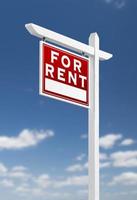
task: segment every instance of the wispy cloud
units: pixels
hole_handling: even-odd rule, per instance
[[[32,177],[32,176],[25,167],[21,166],[23,167],[20,166],[21,167],[16,166],[18,167],[15,167],[8,172],[7,176],[14,179],[18,179],[27,180]]]
[[[119,145],[124,146],[129,146],[136,143],[133,139],[129,138],[125,139],[121,142],[121,144]]]
[[[18,171],[27,171],[27,168],[23,166],[19,165],[21,166],[14,166],[11,171],[15,172]]]
[[[122,139],[122,135],[120,134],[115,134],[111,133],[113,134],[109,134],[101,137],[100,140],[100,147],[104,148],[105,149],[110,149],[111,148],[115,145],[118,140]]]
[[[67,175],[64,177],[52,177],[48,174],[47,173],[36,175],[29,172],[29,171],[30,170],[23,166],[6,167],[2,162],[0,165],[1,167],[1,172],[4,174],[0,174],[0,184],[1,188],[5,188],[9,190],[9,192],[13,192],[18,195],[24,196],[28,198],[33,196],[36,197],[44,197],[45,195],[49,197],[49,198],[53,197],[57,197],[61,199],[63,199],[62,198],[61,194],[67,196],[71,195],[71,191],[70,193],[66,193],[65,188],[71,188],[76,187],[84,191],[88,184],[88,176],[86,175],[77,175],[79,176],[73,175],[69,176]],[[50,192],[52,188],[54,192]],[[63,193],[62,194],[61,189],[63,189]]]
[[[137,167],[137,151],[117,151],[119,152],[114,152],[108,155],[107,155],[103,153],[100,154],[100,168],[110,167],[121,168],[133,168]]]
[[[39,186],[42,188],[46,188],[50,186],[52,182],[50,176],[47,174],[43,174],[41,175],[35,179],[35,181],[38,185]]]
[[[81,134],[80,138],[83,139],[88,139],[88,134]]]
[[[126,6],[127,0],[104,0],[105,3],[109,5],[109,4],[114,6],[115,8],[120,9],[124,8]]]
[[[105,149],[109,149],[114,147],[114,144],[115,146],[118,141],[119,141],[119,145],[122,146],[129,146],[134,144],[137,143],[134,139],[130,138],[127,138],[123,139],[123,135],[122,134],[114,133],[110,133],[105,135],[101,137],[100,138],[100,147]],[[79,137],[82,139],[88,139],[88,135],[87,134],[83,134]],[[120,141],[121,140],[123,141]]]
[[[21,149],[33,146],[35,146],[42,141],[48,138],[50,138],[54,136],[54,132],[50,130],[45,130],[47,131],[42,130],[38,131],[39,130],[34,130],[24,129],[16,136],[9,137],[7,136],[0,136],[0,150],[5,150],[3,149],[10,150]]]
[[[76,161],[82,161],[86,156],[87,155],[83,153],[81,154],[76,157]]]
[[[54,182],[54,186],[58,188],[62,187],[71,186],[71,187],[74,186],[87,186],[88,184],[88,176],[86,175],[82,175],[78,176],[75,176],[69,177],[63,180],[56,181]]]
[[[2,179],[4,180],[0,181],[0,185],[3,187],[9,188],[13,188],[14,186],[14,182],[12,180],[8,179]]]
[[[2,163],[0,163],[0,176],[2,176],[6,174],[8,170],[6,166]]]
[[[82,153],[73,159],[74,163],[67,166],[64,170],[63,176],[53,176],[47,172],[41,173],[40,172],[36,174],[24,166],[20,165],[15,166],[11,167],[7,167],[4,163],[0,163],[0,187],[4,188],[10,192],[14,193],[18,197],[22,196],[26,199],[44,199],[46,195],[46,197],[51,200],[56,198],[59,199],[74,199],[74,196],[78,198],[83,199],[87,198],[88,174],[87,176],[88,164],[86,153]],[[121,168],[126,169],[133,167],[137,167],[137,151],[122,151],[112,152],[113,148],[116,144],[120,148],[124,147],[120,144],[126,139],[120,134],[107,134],[100,138],[102,140],[101,145],[102,147],[100,155],[100,168],[103,170],[111,167],[116,168]],[[130,171],[122,173],[110,178],[109,185],[113,186],[122,185],[126,185],[125,181],[128,182],[128,185],[137,185],[137,177],[136,179],[137,174],[130,169]],[[39,134],[44,134],[48,131],[42,132],[36,131],[38,135]],[[43,141],[49,136],[42,136],[39,138],[44,138]],[[108,186],[108,180],[103,182]],[[76,192],[75,194],[72,192],[76,187]],[[18,136],[13,138],[19,138],[20,134]],[[33,132],[35,136],[36,132]],[[52,137],[51,134],[49,137]],[[36,145],[40,142],[39,141]]]
[[[119,175],[115,176],[114,176],[112,180],[109,184],[110,185],[122,184],[123,185],[137,185],[137,173],[131,172],[126,172]]]
[[[137,167],[137,151],[121,151],[113,153],[110,155],[110,159],[112,160],[112,165],[115,167],[127,167],[125,168],[132,167]]]
[[[109,158],[107,154],[105,153],[100,153],[100,169],[107,168],[111,166],[111,163]]]
[[[71,165],[66,168],[66,171],[71,172],[80,172],[86,170],[87,170],[88,166],[88,163],[87,162],[83,164],[77,164]]]
[[[67,167],[66,170],[67,172],[74,173],[86,171],[88,170],[88,161],[87,161],[83,163],[76,163]],[[111,166],[112,165],[111,161],[112,162],[109,156],[105,153],[100,153],[100,166],[101,170],[103,168],[107,168]]]
[[[23,166],[14,166],[13,168],[9,168],[2,163],[0,163],[0,177],[3,177],[7,179],[19,179],[26,180],[31,177],[32,177],[31,174],[32,173],[29,173],[28,169]]]
[[[111,166],[111,162],[101,162],[100,165],[101,170],[103,168],[107,168]]]
[[[105,153],[100,153],[100,155],[99,156],[101,161],[106,160],[108,159],[108,155]]]

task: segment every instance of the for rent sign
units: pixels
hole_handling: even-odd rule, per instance
[[[89,106],[88,105],[88,62],[89,64],[88,58],[79,55],[60,48],[47,43],[41,41],[40,44],[40,94],[52,97],[58,99],[81,105]]]
[[[113,55],[99,49],[99,38],[97,33],[92,33],[89,37],[89,41],[88,45],[78,41],[55,32],[31,23],[25,25],[30,34],[42,39],[46,37],[46,40],[55,44],[60,45],[64,48],[66,47],[71,50],[78,52],[82,52],[88,56],[88,60],[86,57],[70,52],[58,47],[45,42],[40,42],[40,94],[61,100],[76,104],[82,106],[88,107],[88,141],[88,161],[89,180],[88,189],[88,200],[99,200],[99,160],[99,60],[106,60],[110,59]]]

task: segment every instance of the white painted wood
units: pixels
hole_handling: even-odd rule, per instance
[[[95,51],[95,55],[94,57],[90,56],[89,58],[90,62],[89,67],[90,72],[89,77],[90,82],[89,83],[89,107],[88,114],[89,114],[88,118],[89,122],[88,123],[89,127],[88,132],[89,130],[88,146],[89,174],[89,193],[88,200],[99,200],[99,38],[97,34],[98,33],[94,33],[90,35],[89,40],[89,44],[90,46],[94,46]]]
[[[88,56],[94,55],[94,50],[93,46],[90,46],[78,41],[65,36],[57,33],[53,31],[47,29],[32,23],[30,23],[25,25],[26,28],[29,32],[31,34],[42,39],[44,38],[48,41],[65,47],[78,52],[81,53],[83,53]],[[111,58],[112,56],[112,54],[99,50],[99,56],[100,60],[107,60]]]

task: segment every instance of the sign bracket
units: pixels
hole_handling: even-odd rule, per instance
[[[70,38],[63,35],[47,29],[32,23],[28,23],[30,24],[26,24],[25,26],[29,33],[32,35],[42,39],[44,36],[50,42],[52,42],[58,45],[63,46],[79,53],[85,52],[84,53],[88,56],[94,56],[94,47],[90,46],[76,40]],[[103,60],[107,60],[111,58],[112,56],[112,54],[105,52],[101,50],[99,50],[99,59],[103,61]]]

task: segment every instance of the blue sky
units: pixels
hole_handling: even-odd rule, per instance
[[[137,11],[136,13],[137,4],[136,0],[128,1],[130,0],[63,0],[57,1],[53,0],[25,1],[1,1],[0,12],[0,23],[1,27],[0,36],[0,197],[5,200],[21,200],[25,198],[27,200],[36,200],[40,199],[44,200],[61,199],[65,200],[78,198],[81,200],[87,199],[87,119],[87,110],[83,108],[44,97],[38,95],[38,90],[39,40],[28,34],[24,26],[27,23],[32,22],[60,33],[78,40],[87,44],[89,34],[93,32],[98,32],[101,43],[101,49],[113,53],[114,57],[108,61],[100,63],[100,146],[101,154],[100,158],[101,182],[101,200],[113,200],[117,199],[126,200],[133,200],[137,198],[137,121],[136,117],[137,109],[137,77],[136,58],[137,30],[136,25]]]

